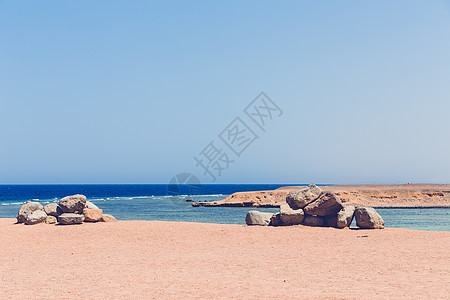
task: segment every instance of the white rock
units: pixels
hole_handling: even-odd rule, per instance
[[[27,216],[26,224],[28,225],[32,225],[40,223],[45,221],[47,217],[47,214],[42,210],[36,210]]]
[[[43,210],[43,205],[38,202],[34,202],[28,201],[24,203],[20,209],[17,216],[16,217],[18,223],[25,223],[27,220],[28,215],[29,215],[35,211],[39,210]]]
[[[273,213],[265,213],[257,211],[250,211],[247,213],[246,220],[246,224],[249,225],[253,225],[268,226],[270,223],[271,218],[273,215]]]
[[[355,207],[353,206],[345,206],[338,212],[337,217],[337,227],[339,228],[343,228],[348,227],[351,225],[354,215]]]

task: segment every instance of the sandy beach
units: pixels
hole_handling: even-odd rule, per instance
[[[0,219],[0,257],[1,263],[0,299],[59,299],[78,298],[97,299],[140,298],[214,298],[265,299],[272,298],[295,299],[369,299],[382,298],[447,299],[450,292],[449,264],[450,260],[450,232],[431,232],[400,229],[360,230],[302,227],[260,227],[254,226],[144,221],[121,221],[114,223],[98,223],[69,226],[60,226],[41,224],[33,226],[14,224],[15,219]]]

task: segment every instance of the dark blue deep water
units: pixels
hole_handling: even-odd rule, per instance
[[[84,194],[91,201],[108,213],[112,214],[121,220],[151,220],[201,222],[231,224],[245,224],[245,214],[254,208],[239,208],[217,207],[213,208],[199,207],[193,207],[185,199],[191,199],[195,201],[215,201],[220,200],[235,192],[263,190],[271,190],[287,185],[265,184],[209,184],[198,186],[181,186],[158,184],[150,185],[0,185],[0,218],[14,218],[23,202],[31,200],[40,202],[44,205],[52,202],[56,202],[62,197],[74,194]],[[376,209],[385,221],[386,227],[406,228],[411,229],[450,231],[450,209],[444,209]],[[257,209],[261,211],[276,212],[278,209],[262,208]]]

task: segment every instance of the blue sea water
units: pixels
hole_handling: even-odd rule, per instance
[[[105,213],[109,213],[121,220],[145,220],[180,221],[231,224],[245,224],[245,217],[248,211],[255,208],[241,207],[192,207],[191,203],[185,201],[190,198],[194,201],[215,201],[220,200],[235,192],[263,190],[272,190],[286,185],[268,184],[209,184],[198,186],[178,186],[158,184],[138,185],[0,185],[0,218],[14,218],[23,203],[28,200],[37,201],[45,205],[49,203],[56,202],[62,197],[78,193],[86,195],[88,199],[104,210]],[[450,208],[440,209],[376,209],[384,219],[386,227],[439,231],[450,231]],[[261,211],[276,212],[277,208],[257,208]]]

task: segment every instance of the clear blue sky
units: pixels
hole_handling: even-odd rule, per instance
[[[204,182],[209,182],[192,159],[212,141],[220,141],[217,136],[237,115],[247,122],[243,110],[262,90],[283,109],[283,115],[271,121],[265,132],[254,130],[259,137],[218,179],[216,183],[388,183],[421,182],[450,183],[450,1],[221,1],[4,1],[0,1],[0,183],[166,183],[178,172],[192,172]]]

